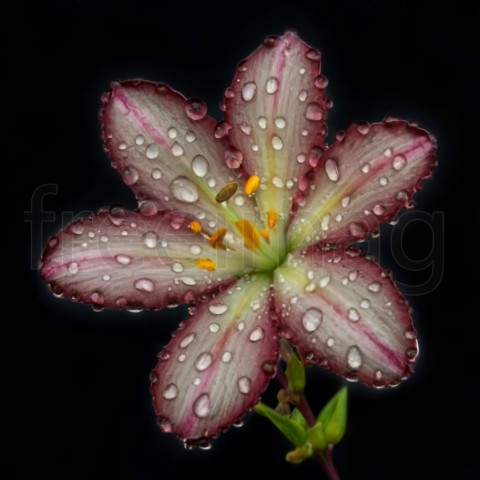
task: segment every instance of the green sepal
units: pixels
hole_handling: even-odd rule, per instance
[[[291,451],[287,453],[285,458],[287,462],[294,464],[298,464],[302,462],[306,459],[311,457],[313,453],[312,445],[306,443],[304,446],[298,447]]]
[[[290,416],[291,420],[293,421],[302,427],[306,430],[308,429],[308,425],[306,420],[302,413],[297,409],[299,408],[294,408]]]
[[[315,451],[323,451],[327,448],[328,444],[323,427],[322,423],[318,421],[316,424],[307,431],[307,439],[310,444]]]
[[[320,423],[323,427],[325,438],[328,444],[336,444],[340,442],[344,435],[346,427],[347,417],[347,388],[343,387],[326,405],[321,411],[317,418],[317,424]]]
[[[299,447],[305,444],[306,440],[306,427],[300,424],[295,420],[286,416],[281,415],[263,403],[259,403],[254,408],[256,412],[264,416],[272,422],[275,426],[295,447]]]
[[[297,393],[302,393],[304,390],[306,381],[305,376],[305,368],[303,363],[296,353],[292,350],[288,356],[287,365],[285,372],[287,378],[290,391]]]

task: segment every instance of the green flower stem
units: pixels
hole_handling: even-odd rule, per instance
[[[318,452],[313,455],[319,462],[326,475],[329,480],[340,480],[340,477],[333,462],[332,451],[333,453],[333,445],[329,445],[327,450],[323,453]],[[314,426],[316,422],[316,419],[308,402],[303,392],[300,396],[300,402],[298,402],[296,406],[303,415],[310,427]],[[283,371],[279,367],[277,370],[276,377],[282,387],[286,390],[288,389],[288,381]]]

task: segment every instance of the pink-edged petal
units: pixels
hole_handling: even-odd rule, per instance
[[[175,334],[172,340],[159,355],[159,361],[152,375],[152,394],[159,425],[165,431],[174,433],[180,437],[195,444],[201,444],[239,419],[258,402],[261,393],[276,370],[278,344],[276,336],[276,329],[270,317],[271,299],[270,286],[271,276],[263,274],[252,278],[243,278],[212,300],[199,306],[198,310]]]
[[[207,240],[191,231],[183,217],[173,213],[148,217],[135,212],[130,212],[118,207],[102,210],[96,215],[73,222],[48,241],[41,259],[41,274],[56,295],[69,297],[73,300],[91,304],[97,307],[158,309],[173,303],[191,302],[225,284],[233,282],[237,276],[253,269],[248,258],[234,252],[212,248]]]
[[[384,123],[352,125],[345,134],[335,141],[322,157],[321,165],[314,171],[309,187],[310,193],[300,201],[301,206],[289,232],[290,244],[293,249],[319,242],[341,244],[363,239],[370,232],[375,232],[380,224],[389,219],[405,206],[410,206],[413,194],[421,188],[423,179],[429,177],[436,163],[435,152],[435,141],[429,133],[404,121],[393,121]]]
[[[311,250],[291,254],[285,263],[275,271],[274,296],[281,332],[296,346],[307,361],[322,365],[350,380],[359,380],[366,384],[378,387],[397,384],[411,373],[411,366],[418,353],[416,334],[413,328],[409,307],[388,274],[372,261],[365,258],[355,249],[323,251]]]
[[[263,182],[257,194],[257,202],[263,212],[273,209],[288,214],[294,192],[305,172],[318,163],[323,150],[326,131],[325,122],[329,105],[325,91],[327,80],[320,72],[320,52],[313,49],[294,34],[289,32],[280,37],[268,37],[262,46],[239,65],[232,86],[226,92],[226,119],[232,126],[230,136],[233,142],[244,153],[244,165],[250,175],[257,174]]]
[[[159,210],[178,210],[197,216],[207,224],[212,222],[224,226],[227,219],[233,220],[247,212],[253,212],[253,202],[242,194],[242,188],[226,202],[220,205],[215,199],[217,194],[228,183],[238,180],[238,173],[225,165],[225,157],[234,155],[227,137],[215,138],[215,121],[207,115],[207,106],[199,99],[186,100],[183,96],[162,84],[139,80],[116,83],[104,97],[104,107],[101,113],[105,148],[125,182],[135,193],[139,201],[152,200]]]

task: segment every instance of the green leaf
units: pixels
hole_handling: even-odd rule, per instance
[[[305,368],[303,363],[296,353],[292,350],[288,356],[287,365],[285,372],[288,382],[290,390],[295,393],[303,393],[305,386]]]
[[[319,422],[323,425],[323,429],[327,443],[338,444],[341,440],[345,432],[347,419],[347,388],[343,387],[327,404],[322,410],[317,418],[317,422]]]
[[[266,405],[259,402],[254,408],[256,412],[268,418],[283,435],[296,447],[304,445],[306,440],[306,428],[287,416],[281,415]]]
[[[316,424],[307,431],[307,438],[312,447],[316,451],[323,451],[327,448],[328,444],[323,427],[322,423],[318,421]]]

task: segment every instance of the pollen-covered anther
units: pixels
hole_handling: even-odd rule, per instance
[[[214,248],[222,249],[226,249],[225,243],[224,245],[223,240],[227,232],[226,228],[222,227],[215,231],[210,237],[210,245]]]
[[[268,230],[264,229],[262,229],[261,231],[260,229],[260,234],[263,239],[268,242],[269,242],[269,236],[270,234]]]
[[[273,229],[276,226],[278,217],[278,213],[274,210],[269,210],[267,213],[267,222],[269,229]]]
[[[197,259],[196,258],[195,263],[197,267],[208,271],[212,271],[216,270],[216,262],[209,258],[200,258],[202,259]]]
[[[216,202],[221,203],[222,203],[228,200],[236,193],[238,186],[237,182],[230,182],[222,188],[221,189],[217,194],[215,198]]]
[[[244,190],[247,195],[251,195],[258,189],[260,182],[260,177],[256,175],[251,175],[247,180],[245,184]]]
[[[190,230],[195,233],[201,233],[203,230],[201,223],[196,220],[193,220],[189,225]]]
[[[258,248],[260,240],[260,236],[258,231],[254,225],[250,221],[243,219],[236,221],[237,227],[244,240],[244,243],[247,248],[254,250]]]

